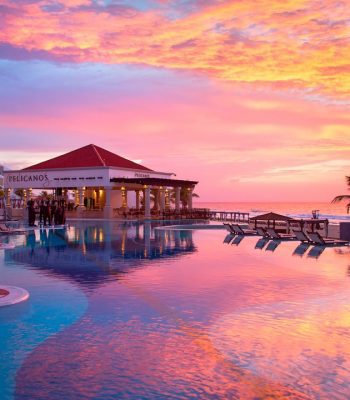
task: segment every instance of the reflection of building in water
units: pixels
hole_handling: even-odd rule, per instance
[[[143,224],[125,224],[89,225],[85,224],[67,229],[46,229],[28,232],[26,239],[26,245],[5,251],[5,261],[13,260],[27,265],[31,268],[44,270],[55,275],[71,279],[85,285],[93,286],[106,280],[128,272],[135,268],[147,265],[147,260],[157,261],[178,257],[184,254],[196,251],[192,238],[192,231],[155,230],[150,221]]]

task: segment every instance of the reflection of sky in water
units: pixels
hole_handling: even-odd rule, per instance
[[[298,243],[282,242],[271,251],[265,247],[256,247],[257,239],[249,236],[234,245],[223,244],[225,231],[189,231],[153,230],[150,225],[121,224],[91,225],[87,223],[65,231],[35,233],[24,238],[20,236],[13,239],[17,246],[3,251],[4,261],[0,263],[1,282],[26,287],[31,292],[31,299],[20,307],[0,310],[1,334],[5,358],[10,366],[9,374],[5,368],[0,369],[2,384],[9,386],[4,398],[12,398],[11,390],[14,380],[16,384],[14,397],[20,399],[108,399],[131,398],[161,399],[166,398],[294,398],[348,398],[350,333],[350,311],[347,300],[350,293],[350,283],[347,271],[350,258],[348,249],[327,248],[317,257],[308,256],[308,252],[299,251],[293,256]]]

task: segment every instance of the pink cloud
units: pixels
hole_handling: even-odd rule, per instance
[[[247,201],[253,198],[259,200],[320,200],[329,201],[344,189],[343,177],[347,174],[349,163],[340,161],[349,159],[350,150],[349,122],[344,107],[334,106],[330,109],[329,105],[313,104],[300,97],[254,92],[250,94],[237,90],[233,93],[231,85],[216,86],[197,86],[196,90],[182,93],[175,87],[159,86],[158,91],[151,94],[148,90],[130,97],[105,96],[102,104],[97,96],[84,100],[84,95],[76,94],[73,102],[70,93],[56,104],[39,103],[40,107],[28,105],[20,114],[1,113],[2,128],[18,132],[30,129],[32,133],[31,144],[27,142],[28,165],[35,162],[29,154],[35,152],[38,162],[47,159],[47,152],[60,154],[89,143],[95,143],[128,158],[141,159],[143,164],[153,169],[175,172],[179,178],[199,180],[198,192],[202,201],[227,200]],[[14,140],[12,150],[18,148],[20,141]],[[9,151],[12,142],[9,138],[7,146]],[[21,160],[25,160],[24,153],[22,149]],[[48,141],[42,138],[53,138]]]
[[[244,82],[262,86],[306,89],[332,97],[347,98],[350,90],[350,80],[347,73],[348,55],[350,50],[349,29],[346,21],[350,16],[349,8],[335,0],[329,0],[321,6],[318,2],[265,0],[257,2],[252,0],[241,2],[201,2],[200,6],[174,20],[168,17],[171,6],[150,9],[145,11],[123,6],[96,6],[87,1],[61,1],[62,7],[55,9],[40,2],[17,5],[11,1],[4,4],[4,26],[0,34],[0,41],[16,48],[24,49],[35,57],[48,53],[54,59],[67,59],[78,62],[131,63],[199,72],[225,81]]]

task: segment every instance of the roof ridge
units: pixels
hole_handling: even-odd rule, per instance
[[[106,165],[105,161],[104,161],[99,153],[96,148],[94,144],[91,144],[92,147],[99,159],[104,167],[106,167]]]
[[[82,147],[60,155],[50,159],[25,168],[22,170],[45,169],[53,169],[57,168],[61,169],[87,167],[100,167],[104,168],[108,167],[119,168],[127,168],[135,170],[143,170],[152,171],[152,170],[140,164],[138,164],[126,158],[120,156],[108,150],[93,144],[89,144]]]

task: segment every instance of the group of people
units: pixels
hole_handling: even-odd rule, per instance
[[[28,214],[28,222],[29,226],[35,226],[36,214],[39,213],[39,226],[64,225],[65,223],[65,201],[53,199],[53,200],[46,199],[36,200],[31,199],[27,202]]]

